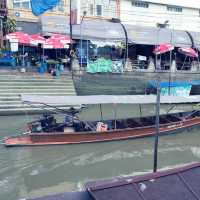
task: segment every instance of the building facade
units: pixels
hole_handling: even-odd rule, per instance
[[[187,0],[176,1],[172,0],[121,0],[120,14],[120,18],[123,23],[128,24],[155,27],[157,23],[162,23],[169,20],[169,26],[171,29],[184,30],[200,32],[200,1],[192,0],[189,1]]]
[[[86,14],[86,17],[91,18],[99,18],[103,19],[118,18],[120,17],[120,1],[118,0],[87,0],[83,1],[79,1],[81,2],[81,16],[85,10]]]
[[[46,12],[42,15],[38,17],[33,15],[33,14],[31,10],[31,4],[30,0],[4,0],[7,1],[8,16],[15,19],[17,23],[17,30],[19,31],[23,31],[30,32],[26,30],[29,23],[32,27],[34,23],[40,23],[40,20],[42,16],[51,16],[60,18],[59,17],[59,16],[66,17],[69,22],[70,2],[70,0],[60,0],[59,4],[54,8],[51,10]],[[84,12],[85,14],[85,19],[104,19],[119,18],[120,13],[119,0],[84,0],[86,1],[80,0],[71,0],[72,4],[76,6],[77,7],[80,18],[82,18],[83,14]],[[24,28],[24,27],[26,23],[26,27],[24,31]]]
[[[22,31],[30,33],[35,33],[39,32],[39,28],[40,20],[41,16],[36,17],[38,16],[33,15],[31,8],[31,1],[29,0],[7,0],[7,5],[8,15],[10,18],[14,18],[16,20],[17,28],[16,26],[17,31]],[[45,16],[66,16],[66,18],[69,14],[69,0],[61,0],[57,6],[51,10],[48,11],[43,14]]]

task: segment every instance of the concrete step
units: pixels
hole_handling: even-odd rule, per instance
[[[40,85],[36,86],[32,85],[34,86],[28,85],[1,85],[0,83],[0,89],[39,89],[37,90],[42,89],[54,88],[53,89],[59,88],[57,89],[62,88],[72,88],[74,87],[73,84],[72,84],[68,85],[70,84],[64,85],[66,84],[58,85],[54,85],[56,84],[49,86],[51,85]]]
[[[54,106],[59,108],[60,107],[70,107],[70,105],[64,105],[58,104],[60,105],[54,104],[49,105],[51,106],[46,106],[42,104],[30,104],[32,105],[28,104],[22,103],[20,104],[10,104],[12,105],[5,104],[1,104],[0,106],[0,110],[3,109],[19,108],[28,108],[32,107],[40,109],[43,107],[50,108],[48,107]]]
[[[16,104],[22,104],[22,102],[19,98],[19,100],[14,100],[16,99],[12,100],[6,100],[8,99],[4,100],[0,99],[0,106],[3,105]]]
[[[17,92],[17,94],[29,92],[30,93],[34,92],[35,93],[39,92],[37,93],[45,92],[43,93],[49,92],[53,92],[51,93],[58,92],[67,92],[74,91],[74,88],[70,87],[72,88],[64,88],[66,87],[58,88],[53,88],[49,87],[51,88],[39,88],[41,89],[35,88],[21,88],[15,89],[11,88],[3,89],[0,88],[0,94],[5,93],[3,94],[11,93],[16,94]]]
[[[21,85],[26,84],[24,85],[31,84],[46,84],[44,83],[49,84],[53,84],[51,85],[56,84],[73,84],[73,81],[31,81],[33,80],[25,81],[20,81],[11,80],[7,81],[0,81],[1,84],[17,84]]]
[[[39,92],[35,91],[28,91],[24,92],[26,91],[22,91],[20,92],[21,91],[15,92],[17,91],[9,92],[0,92],[0,96],[11,96],[15,95],[15,96],[24,94],[37,95],[63,95],[68,94],[72,95],[75,94],[75,90],[73,89],[71,90],[60,90],[60,92],[56,91],[58,90],[52,91],[54,90],[38,91]]]
[[[55,80],[47,80],[49,79],[45,80],[29,79],[26,80],[22,79],[17,80],[15,79],[9,79],[11,80],[7,79],[3,80],[0,79],[0,83],[17,83],[15,82],[20,83],[32,83],[30,82],[37,83],[46,83],[44,82],[50,83],[48,82],[53,83],[70,83],[74,81],[70,79],[69,81],[69,79]]]
[[[0,109],[0,113],[1,117],[3,115],[14,115],[18,114],[22,115],[27,114],[40,114],[46,112],[53,112],[57,113],[59,112],[52,108],[44,108],[46,109],[38,108],[29,107],[31,108],[26,107],[28,108],[18,108],[4,109]],[[70,106],[66,106],[64,107],[59,107],[60,109],[67,110],[72,107]],[[73,106],[74,108],[79,109],[80,107],[78,104],[77,106]]]
[[[68,76],[56,78],[49,76],[25,75],[0,75],[0,115],[17,114],[32,113],[40,113],[44,112],[44,108],[48,111],[53,109],[45,106],[41,104],[36,104],[28,105],[21,102],[20,94],[34,95],[38,95],[59,96],[72,95],[76,95],[76,93],[72,78],[71,76]],[[52,105],[64,109],[68,109],[72,106],[62,105]]]
[[[7,100],[11,101],[15,100],[19,100],[21,99],[21,95],[25,93],[20,93],[22,94],[14,94],[1,96],[0,94],[0,100]],[[46,94],[42,93],[30,93],[32,94],[28,93],[31,95],[39,95],[43,96],[46,95],[50,96],[48,95],[53,96],[58,96],[73,95],[77,95],[73,93],[74,94],[70,93],[66,94],[62,93],[44,93]]]

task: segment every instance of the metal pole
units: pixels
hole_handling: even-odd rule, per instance
[[[89,41],[87,39],[87,64],[88,66],[89,53]]]
[[[117,106],[114,102],[113,107],[114,105],[114,130],[118,129],[117,128],[117,120],[116,122],[117,118]]]
[[[69,4],[70,10],[70,38],[72,41],[72,18],[71,14],[72,6],[72,0],[70,0]],[[70,57],[70,70],[72,70],[72,59],[73,59],[71,54]],[[71,42],[70,45],[70,53],[73,49],[73,42]]]
[[[100,109],[101,121],[103,121],[103,116],[102,109],[102,105],[100,104],[99,103]]]
[[[155,130],[156,131],[155,134],[154,151],[154,161],[153,172],[156,172],[157,171],[158,155],[158,145],[160,129],[159,123],[160,107],[160,89],[161,91],[160,84],[160,78],[158,73],[157,82],[157,90],[156,107],[156,113]],[[168,22],[167,20],[164,24],[157,24],[158,29],[157,36],[157,43],[159,43],[159,34],[160,28],[165,28],[167,26]],[[156,70],[157,68],[157,54],[156,56]]]
[[[157,170],[158,154],[158,148],[159,134],[160,130],[159,123],[160,107],[160,79],[158,76],[157,87],[157,92],[156,107],[156,123],[155,128],[156,132],[155,136],[154,151],[154,165],[153,172],[156,172]]]
[[[156,107],[156,114],[155,129],[155,133],[154,150],[154,161],[153,172],[156,172],[157,171],[158,155],[158,147],[159,133],[160,129],[159,131],[159,120],[160,104],[160,79],[158,74],[157,81],[157,90]],[[158,38],[159,36],[160,26],[157,32],[157,45],[159,42],[159,38]],[[156,53],[156,71],[158,67],[157,55]]]
[[[80,30],[81,44],[81,48],[80,46],[81,50],[80,48],[81,60],[81,68],[82,70],[83,59],[82,61],[83,47],[83,43],[82,39],[83,41],[82,34],[82,25],[84,18],[86,14],[86,10],[85,12],[84,10],[83,15],[81,19],[80,26]]]
[[[0,16],[0,46],[3,46],[3,17]]]
[[[170,51],[170,67],[169,71],[170,69],[169,73],[169,77],[168,90],[168,95],[172,94],[171,93],[170,89],[171,91],[171,74],[172,60],[172,51]]]
[[[126,65],[126,63],[128,55],[128,37],[126,29],[124,25],[120,22],[121,25],[123,29],[125,36],[125,46],[124,59],[124,64],[123,68],[125,69]]]
[[[168,90],[168,95],[172,94],[171,93],[171,75],[172,61],[172,49],[170,52],[170,67],[169,71],[170,69],[169,73],[169,77]],[[170,36],[170,42],[172,46],[172,37],[173,39],[172,35],[173,31],[172,29]]]
[[[81,60],[81,70],[82,68],[82,50],[83,46],[82,41],[82,28],[83,16],[81,22],[80,26],[80,30],[81,42],[81,48],[80,46],[81,50],[80,48]]]

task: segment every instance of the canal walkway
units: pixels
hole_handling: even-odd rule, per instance
[[[76,95],[76,93],[73,82],[72,77],[70,73],[66,73],[59,77],[53,77],[49,74],[40,74],[32,72],[23,73],[16,71],[12,71],[0,70],[0,115],[21,114],[26,112],[31,113],[41,112],[43,109],[39,106],[34,104],[31,106],[23,103],[20,99],[20,94],[48,95],[55,96],[72,95]],[[59,105],[60,108],[68,109],[67,105]]]

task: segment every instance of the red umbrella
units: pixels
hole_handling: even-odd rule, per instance
[[[19,43],[24,44],[30,44],[30,37],[27,33],[19,32],[12,32],[14,33],[10,33],[6,35],[6,39],[10,39],[9,40],[13,39],[17,39]]]
[[[31,35],[30,38],[30,43],[34,45],[42,44],[45,43],[45,38],[39,34],[33,34],[35,35]]]
[[[153,53],[157,55],[166,53],[167,52],[172,51],[174,48],[175,47],[170,44],[162,44],[158,46],[153,50]]]
[[[191,57],[195,58],[193,57],[198,57],[198,52],[196,52],[193,48],[187,47],[181,47],[183,48],[178,48],[178,51],[183,54],[187,56]]]

